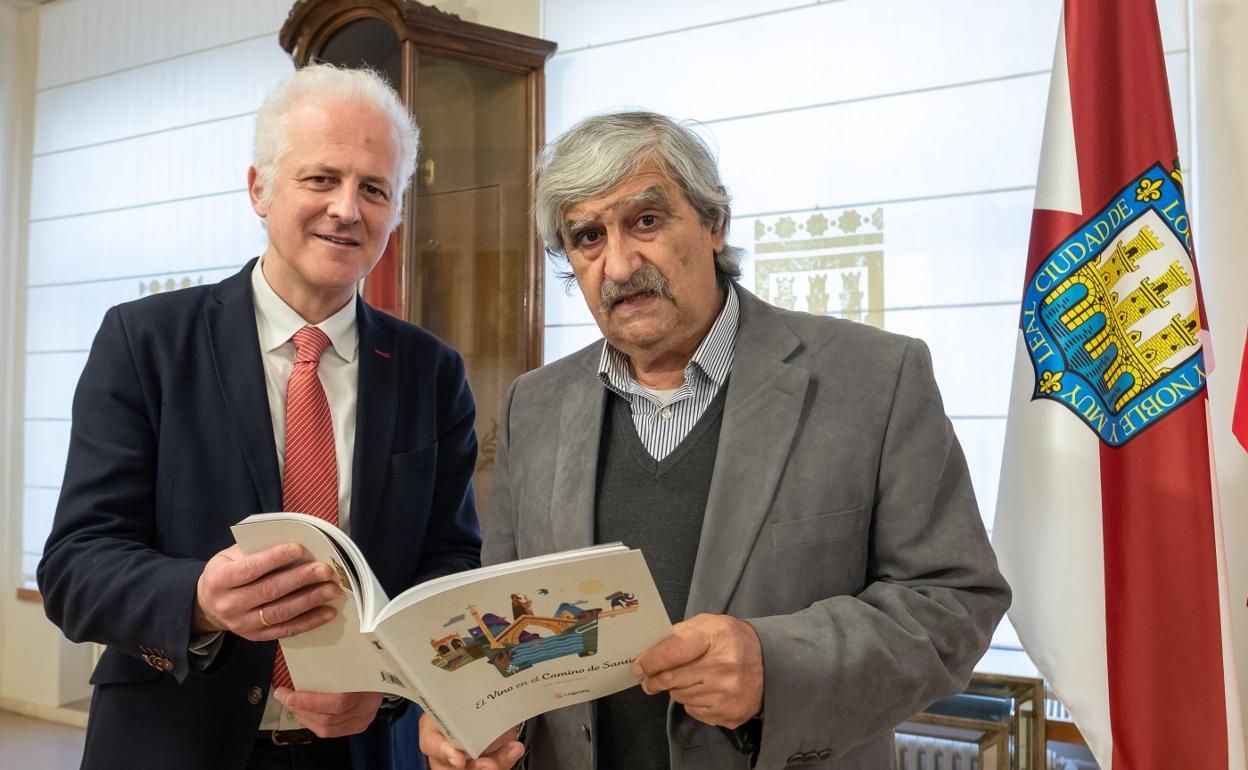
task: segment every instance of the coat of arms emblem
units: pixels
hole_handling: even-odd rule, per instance
[[[1190,225],[1179,182],[1178,163],[1170,173],[1157,163],[1126,186],[1047,256],[1028,279],[1020,322],[1036,378],[1034,397],[1056,400],[1084,421],[1108,446],[1119,446],[1199,392],[1205,384],[1205,368],[1198,335],[1201,326],[1190,240]]]

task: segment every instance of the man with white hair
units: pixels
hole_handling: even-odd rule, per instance
[[[473,405],[460,356],[430,334],[370,308],[356,291],[393,237],[416,158],[419,132],[393,90],[376,73],[318,65],[295,72],[275,88],[257,114],[254,164],[247,173],[251,202],[269,234],[266,252],[222,283],[158,295],[114,307],[104,317],[76,392],[67,469],[56,516],[37,575],[48,615],[72,640],[107,644],[91,680],[95,685],[83,762],[84,768],[335,768],[423,765],[412,741],[395,741],[392,722],[404,709],[377,693],[328,694],[293,689],[275,640],[325,624],[334,614],[326,604],[340,593],[328,564],[305,562],[301,548],[287,543],[246,557],[232,542],[229,526],[256,511],[300,510],[349,530],[390,596],[431,577],[478,565],[480,538],[470,480],[477,452]]]

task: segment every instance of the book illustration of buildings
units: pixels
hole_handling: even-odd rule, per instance
[[[511,593],[511,619],[491,612],[480,613],[474,605],[467,606],[474,623],[464,635],[455,633],[429,641],[437,654],[430,662],[439,668],[454,671],[476,660],[486,658],[505,678],[539,663],[575,654],[583,658],[597,654],[599,619],[637,611],[639,604],[633,593],[617,591],[603,597],[609,608],[584,608],[569,602],[561,602],[551,616],[534,614],[531,601],[526,595]]]

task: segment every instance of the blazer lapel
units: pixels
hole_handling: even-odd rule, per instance
[[[359,334],[356,432],[352,464],[352,490],[349,528],[352,538],[363,548],[375,526],[379,497],[386,480],[394,437],[394,417],[398,411],[399,374],[401,370],[400,352],[395,334],[384,316],[357,297],[357,321]]]
[[[741,314],[717,454],[687,606],[686,618],[701,612],[720,613],[725,610],[757,538],[788,457],[802,413],[810,378],[808,370],[785,361],[801,343],[772,307],[740,290]]]
[[[561,410],[550,517],[556,550],[565,550],[590,546],[594,540],[594,510],[598,460],[606,392],[596,372],[597,355],[591,351],[585,354],[584,363],[587,371],[568,385]]]
[[[214,290],[216,303],[208,303],[204,311],[208,344],[229,416],[238,433],[241,451],[252,478],[260,504],[260,511],[282,511],[282,494],[265,378],[261,358],[251,284],[251,270],[257,260],[253,259],[237,274],[220,283]]]

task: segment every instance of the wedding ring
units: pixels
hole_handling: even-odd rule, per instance
[[[272,625],[266,621],[263,610],[263,608],[258,608],[259,618],[260,624],[264,627],[269,627]]]

